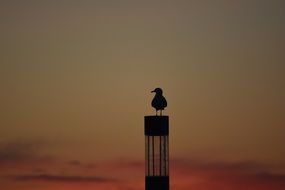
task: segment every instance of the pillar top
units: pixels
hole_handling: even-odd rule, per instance
[[[169,117],[167,116],[146,116],[144,117],[145,129],[145,135],[154,136],[164,136],[169,134]]]
[[[170,117],[167,115],[147,115],[143,117],[147,118],[145,117],[150,118],[159,118],[157,119],[161,118],[165,118],[168,117],[166,118]]]

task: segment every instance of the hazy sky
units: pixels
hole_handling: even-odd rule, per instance
[[[0,167],[0,189],[2,183],[5,189],[50,190],[78,189],[84,185],[85,189],[143,189],[144,175],[144,147],[143,116],[156,113],[149,105],[153,96],[150,91],[157,87],[162,87],[169,105],[165,112],[170,118],[170,134],[171,184],[173,188],[179,190],[190,189],[234,190],[247,188],[262,190],[284,188],[285,174],[285,53],[285,0],[221,0],[217,1],[205,0],[194,1],[138,0],[123,0],[77,1],[73,0],[41,1],[0,0],[0,7]]]

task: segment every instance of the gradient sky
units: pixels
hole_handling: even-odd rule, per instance
[[[155,114],[149,103],[154,95],[149,92],[156,87],[162,87],[169,105],[165,112],[170,118],[170,130],[171,188],[177,190],[193,189],[198,190],[239,190],[247,189],[255,190],[280,190],[285,188],[285,54],[285,0],[221,0],[217,1],[205,0],[190,1],[142,0],[87,0],[83,1],[67,0],[48,1],[28,0],[0,0],[0,136],[0,189],[9,190],[72,190],[85,189],[136,190],[143,189],[144,179],[144,149],[143,116]]]

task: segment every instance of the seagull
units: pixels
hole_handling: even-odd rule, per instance
[[[167,102],[165,98],[162,94],[163,92],[161,88],[158,88],[154,89],[152,92],[151,90],[152,94],[154,92],[156,93],[151,103],[152,107],[154,107],[156,110],[156,116],[159,109],[160,111],[160,115],[162,115],[162,109],[163,111],[166,106],[167,108]]]

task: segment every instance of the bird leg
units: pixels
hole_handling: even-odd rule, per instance
[[[160,116],[162,116],[162,110],[160,110]]]

